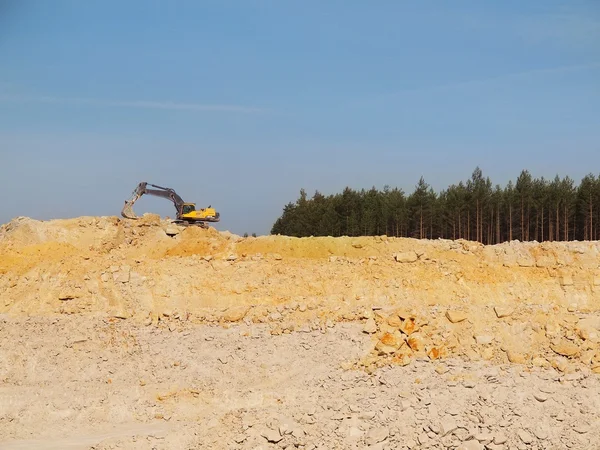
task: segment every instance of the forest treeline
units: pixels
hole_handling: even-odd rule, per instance
[[[561,178],[557,175],[553,180],[532,177],[529,171],[523,170],[514,182],[510,180],[506,186],[493,185],[489,177],[485,177],[478,166],[470,178],[436,193],[422,176],[412,192],[408,194],[399,189],[386,186],[381,190],[375,189],[356,191],[347,186],[341,193],[325,196],[317,191],[310,199],[303,188],[298,199],[285,205],[282,214],[273,225],[271,233],[298,237],[315,236],[357,236],[382,235],[428,239],[465,239],[491,244],[514,240],[526,241],[593,240],[600,238],[600,178],[590,174],[584,177],[578,185],[568,176]]]

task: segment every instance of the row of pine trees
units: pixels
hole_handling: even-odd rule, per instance
[[[315,236],[343,236],[382,235],[428,239],[463,239],[493,244],[514,240],[526,241],[595,240],[600,239],[600,178],[591,174],[584,177],[577,186],[572,178],[556,176],[552,181],[542,178],[533,178],[529,171],[523,170],[515,181],[510,180],[506,186],[493,185],[489,178],[484,176],[478,166],[469,180],[452,185],[437,194],[422,176],[413,192],[408,195],[400,189],[387,186],[382,190],[375,189],[357,191],[347,187],[341,193],[325,196],[317,191],[311,199],[302,189],[296,202],[287,204],[272,228],[271,233],[298,237]]]

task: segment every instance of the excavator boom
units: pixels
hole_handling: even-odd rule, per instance
[[[202,226],[206,222],[218,222],[220,219],[220,214],[214,210],[211,206],[197,211],[194,203],[186,203],[172,188],[168,188],[144,182],[140,182],[134,190],[129,200],[126,200],[121,212],[122,217],[130,219],[138,219],[133,209],[133,205],[144,195],[149,195],[161,197],[172,201],[176,209],[176,222],[186,224],[197,224]],[[150,189],[146,186],[150,186],[156,189]]]

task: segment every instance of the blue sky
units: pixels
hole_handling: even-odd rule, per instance
[[[185,200],[213,206],[223,215],[217,229],[266,234],[286,203],[296,199],[301,188],[333,194],[347,185],[357,189],[392,185],[411,191],[421,175],[437,190],[469,176],[477,164],[496,183],[504,184],[526,167],[535,176],[569,175],[577,180],[589,172],[600,173],[600,3],[596,1],[480,1],[424,2],[324,0],[281,1],[92,1],[0,0],[0,177],[3,187],[0,223],[22,215],[43,219],[89,215],[117,215],[139,180],[175,188]],[[135,210],[173,216],[174,207],[163,199],[142,197]]]

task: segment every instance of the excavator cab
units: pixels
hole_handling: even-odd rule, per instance
[[[183,203],[181,212],[182,216],[184,216],[194,212],[195,210],[196,212],[195,204],[191,203]]]

